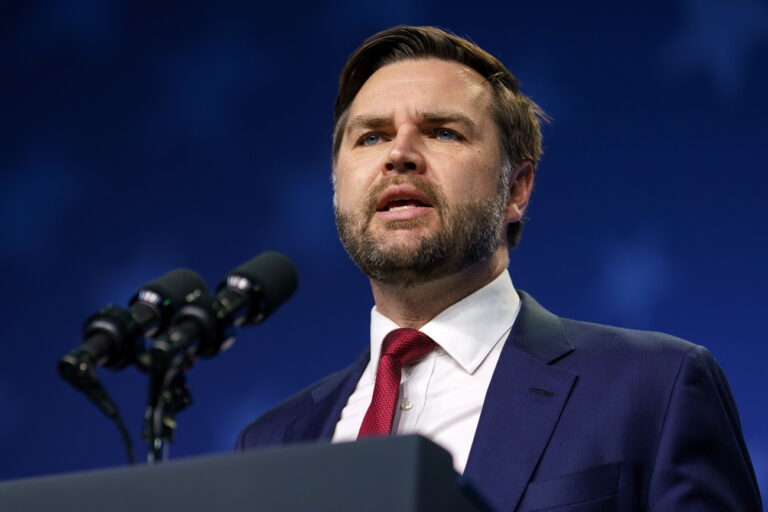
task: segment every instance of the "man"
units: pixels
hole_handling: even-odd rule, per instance
[[[240,448],[314,440],[349,441],[373,435],[421,433],[445,447],[453,456],[455,468],[498,510],[545,510],[753,511],[762,509],[752,468],[742,437],[737,412],[722,372],[705,348],[659,333],[633,331],[557,318],[514,287],[507,271],[509,251],[518,241],[541,150],[540,109],[520,92],[516,79],[498,60],[470,42],[430,27],[397,27],[372,36],[351,55],[341,75],[336,107],[333,149],[334,206],[341,240],[355,263],[369,276],[375,304],[371,325],[371,348],[353,365],[290,398],[249,425],[238,438]]]

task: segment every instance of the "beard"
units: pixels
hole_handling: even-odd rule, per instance
[[[334,208],[337,227],[341,241],[353,262],[370,278],[382,283],[404,287],[416,286],[457,273],[479,262],[490,258],[499,246],[505,244],[505,224],[506,194],[501,190],[492,198],[471,201],[463,204],[448,206],[429,184],[399,176],[391,180],[380,183],[372,189],[361,211],[357,213],[343,212],[338,207]],[[386,222],[383,234],[375,234],[371,231],[370,224],[374,214],[376,197],[389,185],[407,183],[424,193],[439,216],[439,227],[432,232],[421,236],[414,248],[405,249],[394,246],[386,246],[386,231],[400,229],[411,229],[421,223],[421,219]]]

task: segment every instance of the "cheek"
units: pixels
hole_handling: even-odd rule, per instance
[[[360,201],[367,189],[364,183],[361,182],[360,177],[352,173],[341,171],[337,171],[334,175],[334,205],[346,210],[348,210]]]
[[[498,171],[491,162],[486,165],[480,165],[476,162],[466,160],[461,162],[454,161],[450,171],[446,173],[441,181],[441,187],[448,198],[460,202],[468,202],[495,195],[498,190]]]
[[[350,205],[350,200],[358,201],[360,197],[365,197],[378,176],[378,163],[382,157],[373,151],[346,153],[343,148],[338,157],[335,173],[335,188],[338,200]]]

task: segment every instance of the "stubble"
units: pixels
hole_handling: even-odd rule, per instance
[[[491,198],[470,201],[457,205],[447,205],[430,184],[404,176],[395,176],[372,189],[360,210],[356,212],[341,211],[337,205],[334,209],[337,227],[340,238],[352,261],[369,277],[382,283],[403,287],[412,287],[454,274],[492,256],[496,249],[505,242],[505,214],[506,196],[501,191]],[[375,200],[384,189],[390,185],[407,184],[415,187],[428,198],[438,217],[439,225],[432,232],[422,235],[414,248],[404,249],[386,244],[387,231],[398,229],[415,229],[421,223],[420,219],[405,221],[391,221],[384,225],[384,232],[380,234],[373,233],[370,226],[375,210]]]

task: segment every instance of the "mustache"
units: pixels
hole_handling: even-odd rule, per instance
[[[388,187],[399,185],[409,185],[416,189],[427,198],[432,207],[437,208],[441,208],[443,203],[440,194],[434,186],[427,182],[414,178],[409,175],[395,175],[384,178],[373,186],[366,197],[363,207],[363,211],[366,212],[367,220],[371,219],[375,213],[377,204],[380,196]]]

